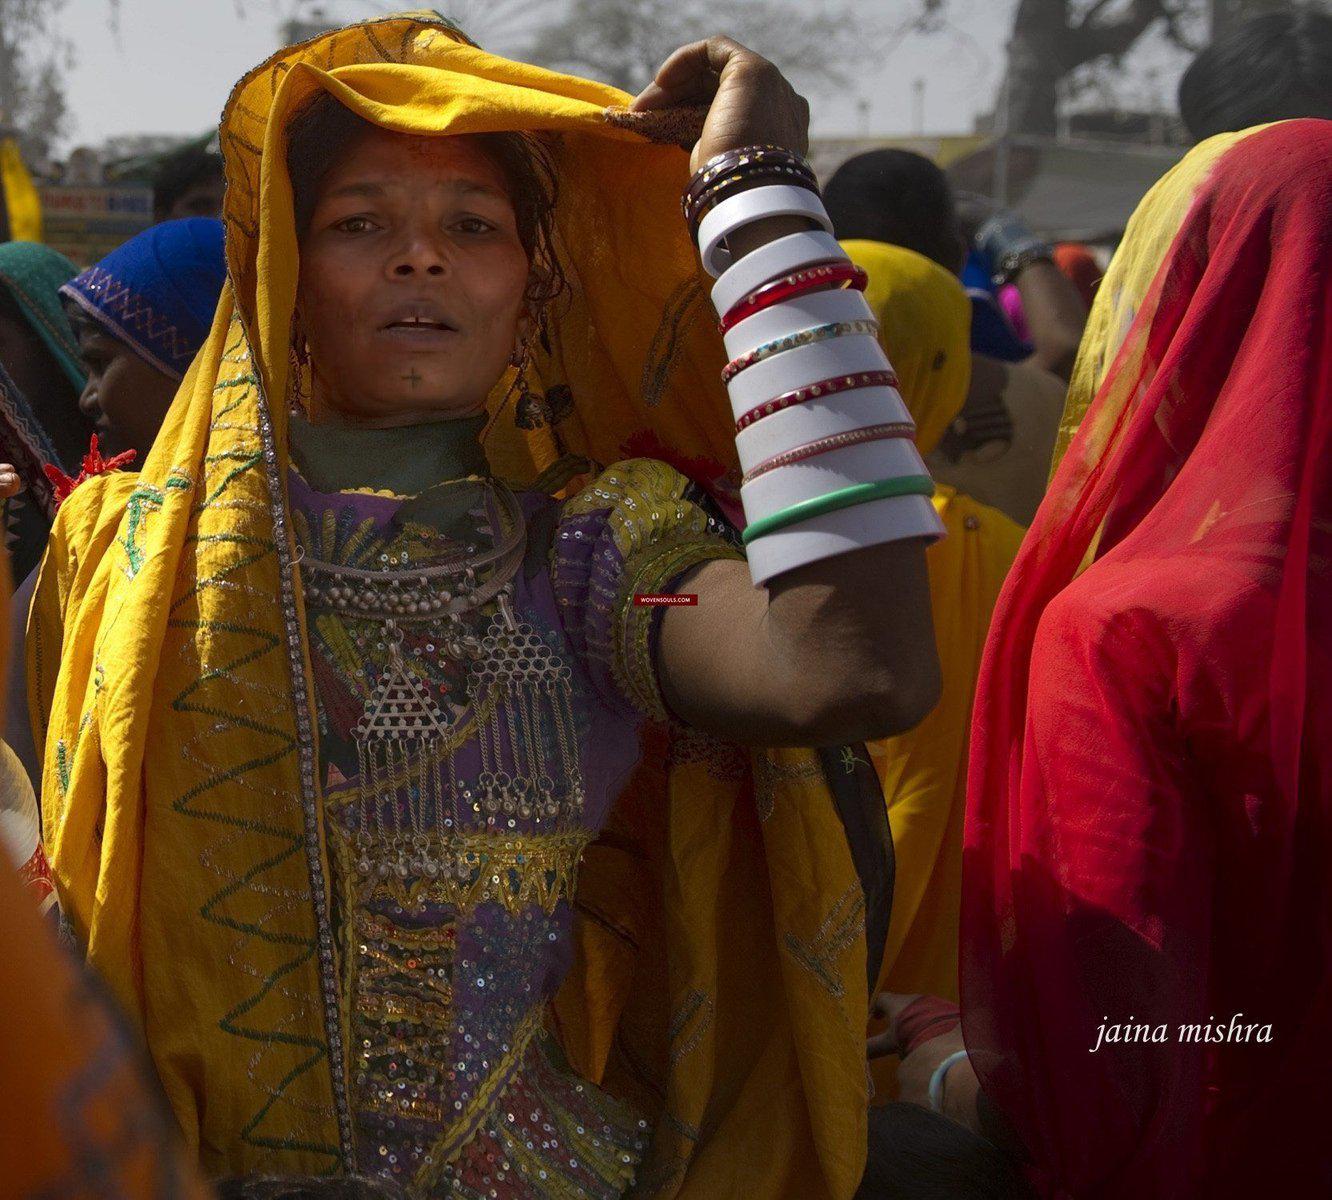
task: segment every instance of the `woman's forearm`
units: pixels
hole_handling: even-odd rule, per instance
[[[1087,318],[1087,309],[1075,286],[1052,261],[1040,260],[1029,265],[1019,273],[1014,281],[1020,295],[1034,346],[1034,357],[1041,366],[1068,381],[1071,375]]]
[[[918,723],[937,703],[940,681],[929,596],[924,540],[914,539],[870,547],[808,565],[774,580],[769,586],[768,636],[792,667],[796,679],[806,681],[813,701],[810,719],[832,740],[871,740],[903,732]]]
[[[923,546],[919,539],[871,547],[808,565],[774,580],[766,589],[754,588],[745,563],[719,559],[702,565],[679,580],[677,590],[698,595],[698,605],[669,607],[664,614],[656,666],[666,705],[682,722],[743,745],[814,746],[873,740],[903,731],[919,722],[938,700],[939,680]]]

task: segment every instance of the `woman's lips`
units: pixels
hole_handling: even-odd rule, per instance
[[[401,346],[421,350],[431,350],[443,347],[459,336],[459,331],[442,325],[421,323],[396,323],[387,326],[379,331],[380,336],[388,339],[392,342]]]

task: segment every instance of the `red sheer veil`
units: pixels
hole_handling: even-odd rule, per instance
[[[975,703],[965,844],[961,976],[966,1041],[985,1088],[1033,1151],[1048,1194],[1084,1197],[1230,1196],[1231,1184],[1194,1192],[1201,1179],[1243,1178],[1247,1138],[1269,1136],[1273,1159],[1296,1143],[1300,1087],[1328,1087],[1329,985],[1332,763],[1332,602],[1328,565],[1332,475],[1332,121],[1289,121],[1258,131],[1221,156],[1201,186],[1020,551],[994,614]],[[1210,1007],[1250,971],[1277,1026],[1278,1043],[1234,1056],[1219,1087],[1209,1049],[1180,1044],[1174,1024],[1230,1016]],[[1129,1020],[1171,1022],[1169,1044],[1090,1054],[1099,1024]],[[1226,791],[1226,780],[1253,777],[1263,786]],[[1032,715],[1079,711],[1061,740],[1061,718]]]

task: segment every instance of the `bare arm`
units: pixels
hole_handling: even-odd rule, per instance
[[[974,356],[973,386],[998,388],[1012,420],[1014,437],[1007,451],[995,461],[980,461],[965,455],[956,462],[937,450],[926,459],[937,481],[951,486],[980,502],[997,508],[1023,527],[1030,525],[1044,496],[1067,389],[1063,380],[1029,360],[1014,365]]]
[[[937,700],[939,684],[923,541],[919,539],[866,548],[776,577],[765,589],[754,588],[747,565],[733,560],[708,562],[690,571],[676,589],[699,594],[697,607],[674,606],[664,614],[656,665],[666,702],[679,718],[700,729],[749,744],[817,746],[869,739],[906,729],[921,719]],[[691,161],[695,168],[719,152],[755,144],[778,144],[803,153],[807,146],[808,106],[770,63],[727,38],[715,38],[677,50],[634,104],[638,110],[708,100],[710,109]],[[737,258],[799,226],[780,219],[749,226],[727,244]]]
[[[702,564],[681,581],[678,591],[698,593],[698,606],[673,606],[665,612],[658,650],[658,673],[667,704],[680,719],[701,730],[747,744],[815,746],[874,739],[903,731],[920,721],[936,703],[940,686],[923,543],[918,539],[868,548],[813,564],[774,579],[766,589],[754,587],[746,564],[727,559]]]
[[[1020,295],[1034,347],[1033,359],[1036,364],[1068,381],[1071,375],[1087,318],[1087,310],[1075,286],[1053,262],[1043,259],[1032,263],[1020,272],[1014,281]]]
[[[984,198],[973,198],[967,202],[987,213],[984,217],[977,215],[976,245],[994,269],[1017,270],[1010,278],[1019,292],[1034,347],[1033,364],[1069,380],[1087,319],[1087,310],[1075,285],[1049,258],[1050,246],[1034,233],[1018,213],[993,207]]]
[[[6,720],[4,738],[24,766],[35,790],[40,791],[42,763],[33,738],[27,695],[27,662],[24,646],[29,610],[39,571],[35,568],[15,591],[11,601],[10,614],[10,652],[8,668]]]

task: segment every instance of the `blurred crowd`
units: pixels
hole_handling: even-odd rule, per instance
[[[342,1115],[341,1158],[301,1130],[339,1128],[324,1094],[292,1098],[304,1025],[264,1009],[300,991],[306,962],[371,961],[345,993],[305,997],[349,1043],[309,1053],[345,1061],[356,1093],[359,1002],[396,1038],[384,1096],[407,1085],[423,993],[405,991],[397,960],[482,957],[480,933],[437,944],[402,922],[406,893],[351,923],[352,885],[262,884],[274,906],[227,905],[283,856],[303,861],[306,834],[279,831],[251,866],[220,866],[234,842],[163,860],[168,811],[204,813],[241,841],[297,796],[234,781],[259,762],[317,750],[326,798],[372,761],[334,742],[337,709],[357,697],[323,663],[371,649],[334,640],[324,611],[296,619],[289,678],[312,680],[314,721],[272,740],[269,711],[303,708],[240,677],[268,633],[218,655],[207,651],[291,599],[277,575],[241,575],[289,531],[242,525],[277,484],[227,494],[229,473],[263,465],[269,416],[246,416],[231,435],[228,386],[286,387],[292,466],[285,492],[297,567],[370,535],[379,500],[412,496],[395,532],[435,520],[448,495],[379,470],[378,458],[415,457],[417,441],[336,441],[313,416],[338,348],[319,341],[306,246],[357,129],[335,125],[312,157],[247,178],[243,152],[196,144],[163,157],[152,180],[153,224],[83,268],[40,241],[0,243],[0,482],[11,588],[0,827],[14,870],[0,873],[0,966],[5,1004],[0,1194],[17,1197],[338,1196],[1022,1197],[1116,1200],[1329,1195],[1332,1174],[1320,1103],[1332,1031],[1332,671],[1327,563],[1332,494],[1332,18],[1304,10],[1252,18],[1198,55],[1179,86],[1179,112],[1195,145],[1147,194],[1114,250],[1051,240],[1013,208],[962,190],[927,156],[888,147],[854,155],[819,184],[831,231],[857,273],[935,489],[931,501],[946,536],[924,552],[920,601],[934,628],[939,698],[903,727],[823,740],[834,801],[861,780],[875,803],[837,825],[862,933],[814,851],[814,818],[783,860],[762,797],[824,770],[771,756],[734,768],[716,729],[676,736],[692,708],[669,688],[637,758],[581,714],[608,759],[588,791],[671,769],[669,829],[621,801],[585,852],[586,873],[548,933],[572,982],[547,997],[544,1032],[581,1080],[576,1101],[533,1067],[530,1124],[478,1133],[436,1170],[407,1160],[388,1101]],[[654,399],[632,452],[604,454],[565,382],[602,354],[597,296],[574,277],[570,314],[535,336],[550,373],[509,351],[519,435],[551,436],[535,467],[606,484],[613,461],[658,460],[688,483],[586,531],[587,553],[647,570],[644,510],[671,507],[679,527],[730,542],[640,577],[688,590],[740,547],[740,472]],[[205,1010],[225,960],[310,903],[348,923],[332,944],[243,968],[263,984],[216,1022],[224,1032],[264,1027],[239,1049],[210,1050],[167,1028],[185,1010]],[[784,934],[735,981],[716,941],[715,992],[671,990],[670,970],[641,949],[716,926],[763,936],[807,901],[827,919]],[[189,765],[201,751],[169,721],[194,711],[241,748],[167,802],[151,789],[154,754]],[[356,57],[337,65],[366,122],[410,134],[406,106],[431,102],[417,75],[380,85]],[[615,1177],[620,1100],[681,1140],[677,1159]],[[802,1024],[781,1048],[790,1069],[716,1056],[685,1084],[673,1073],[703,1037],[743,1048],[753,1029]],[[572,639],[595,662],[600,639],[623,675],[669,624],[591,627]],[[764,1113],[794,1078],[807,1093],[798,1117],[774,1117],[773,1142],[797,1129],[805,1164],[766,1173]],[[855,1073],[834,1083],[820,1052],[847,1032],[820,1004],[868,1000]],[[688,811],[741,777],[756,818],[711,831]],[[663,343],[707,314],[672,296],[660,329],[634,341],[645,390]],[[563,585],[557,564],[551,603],[582,617],[619,578]],[[204,648],[174,693],[164,685],[173,633],[188,628]],[[625,849],[642,820],[668,850],[628,854],[612,893],[594,868]],[[510,908],[513,955],[543,962],[545,927]],[[522,130],[520,102],[466,82],[458,95]],[[337,880],[356,851],[334,865],[332,800],[308,852]],[[229,930],[207,959],[178,928],[195,912]],[[740,882],[763,855],[772,879],[801,884],[755,904]],[[823,1096],[855,1087],[856,1125],[821,1127]],[[571,730],[533,734],[524,715],[504,733],[506,747],[535,736],[553,764]],[[554,109],[574,138],[581,92],[542,79]],[[619,1053],[651,1022],[669,1026],[654,1062]],[[194,684],[236,677],[226,713],[196,701]],[[252,1111],[212,1056],[272,1093]],[[821,977],[809,1002],[781,979],[797,960]],[[558,177],[561,205],[598,202],[585,180]],[[518,233],[551,219],[517,186]],[[581,254],[578,219],[558,217],[552,243]],[[151,996],[160,973],[190,976],[169,1007]],[[598,510],[577,500],[558,517],[526,514],[532,531]],[[352,556],[329,595],[380,568]],[[230,112],[223,146],[264,133]],[[441,1050],[432,1072],[462,1074],[467,1050]],[[498,66],[467,63],[486,86],[518,86]],[[726,1113],[743,1098],[759,1120],[740,1135]],[[906,571],[875,602],[909,606]],[[352,353],[359,300],[337,310]],[[637,304],[650,285],[624,271],[616,281]],[[217,495],[238,524],[205,527]],[[232,872],[232,893],[185,883]],[[343,496],[344,508],[316,512],[306,494]],[[271,299],[283,285],[301,297],[293,315]],[[259,237],[280,210],[296,232]],[[864,1148],[849,1175],[833,1146]],[[390,703],[418,703],[409,673]],[[293,1133],[262,1132],[287,1107]],[[454,447],[462,479],[484,469]],[[817,611],[835,619],[832,582]],[[152,541],[170,518],[180,539]],[[863,864],[886,845],[878,877]]]

